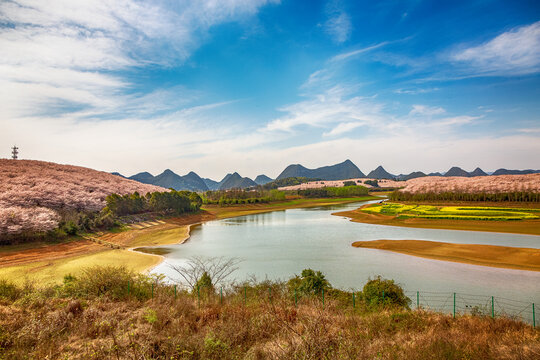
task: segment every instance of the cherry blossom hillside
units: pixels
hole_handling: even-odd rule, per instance
[[[0,159],[0,240],[6,236],[26,232],[39,232],[48,231],[56,228],[60,220],[59,211],[80,211],[91,212],[101,210],[105,205],[105,197],[113,193],[126,194],[137,192],[143,195],[149,192],[166,191],[166,189],[156,186],[141,183],[104,172],[82,167],[29,160],[16,160]]]
[[[435,193],[451,192],[462,193],[499,193],[522,192],[532,192],[536,193],[540,192],[540,174],[529,174],[527,175],[509,175],[468,177],[437,177],[433,176],[417,178],[406,181],[406,186],[399,191],[409,193],[426,193],[430,192]]]

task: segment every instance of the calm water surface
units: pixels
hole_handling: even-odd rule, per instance
[[[152,271],[176,278],[169,265],[185,263],[186,259],[195,255],[237,257],[242,259],[239,270],[235,274],[236,279],[243,280],[254,274],[257,279],[287,279],[294,274],[299,274],[305,267],[323,271],[334,286],[346,289],[361,289],[368,278],[378,275],[394,279],[408,291],[458,292],[511,298],[524,301],[540,303],[540,272],[511,270],[425,259],[381,250],[356,248],[350,246],[353,241],[384,239],[396,240],[403,239],[429,240],[456,243],[485,244],[521,247],[540,248],[540,236],[396,227],[350,222],[347,218],[330,215],[334,212],[355,209],[365,203],[346,204],[348,205],[302,209],[296,209],[251,215],[209,222],[192,228],[191,237],[185,244],[159,247],[167,252],[164,261]]]

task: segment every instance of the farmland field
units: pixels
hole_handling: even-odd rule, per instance
[[[536,219],[540,218],[540,209],[519,208],[497,207],[450,206],[442,206],[394,203],[386,203],[382,204],[374,204],[360,210],[367,213],[394,216],[400,219],[418,218],[433,219],[468,220],[493,220],[498,221],[525,220]]]

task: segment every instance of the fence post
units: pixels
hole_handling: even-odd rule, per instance
[[[221,300],[223,300],[222,287],[220,287],[220,303],[221,305],[223,301]]]
[[[176,301],[177,298],[177,285],[174,285],[174,297]]]
[[[492,296],[491,298],[492,302],[491,300],[492,308],[492,318],[494,318],[494,297]]]
[[[152,283],[151,289],[152,299],[154,298],[154,284]]]
[[[535,317],[535,305],[536,304],[532,303],[532,307],[533,321],[533,328],[536,328]]]
[[[419,291],[417,291],[417,309],[419,309]]]
[[[456,310],[456,294],[454,291],[453,296],[453,318],[455,318]]]
[[[355,308],[355,294],[353,291],[352,296],[353,304],[353,308]]]

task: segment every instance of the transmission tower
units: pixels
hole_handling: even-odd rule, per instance
[[[18,149],[20,149],[16,146],[13,146],[12,149],[12,158],[13,160],[17,160],[18,158]]]

